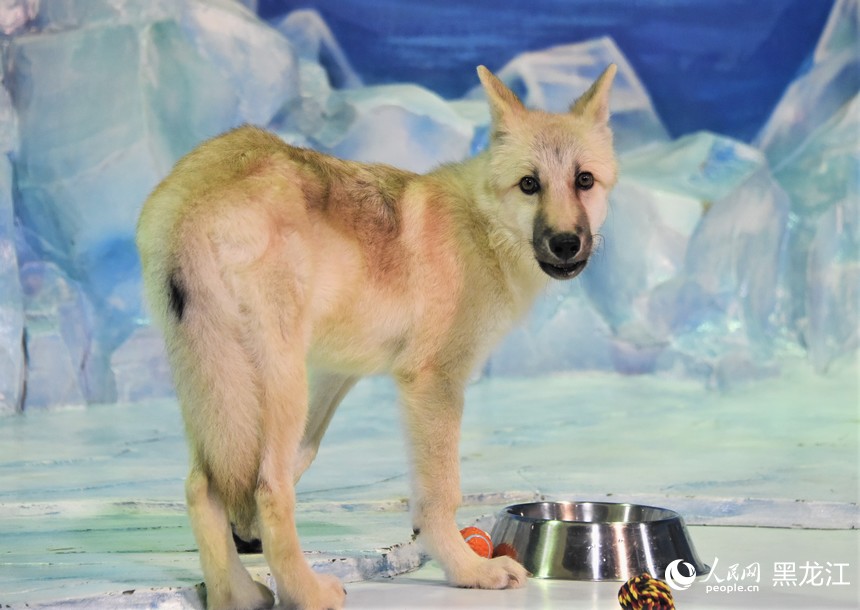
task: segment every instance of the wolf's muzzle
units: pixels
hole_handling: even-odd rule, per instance
[[[566,232],[548,235],[535,242],[536,259],[541,269],[551,277],[562,280],[571,279],[577,276],[586,266],[590,252],[590,243],[584,243],[578,234]]]

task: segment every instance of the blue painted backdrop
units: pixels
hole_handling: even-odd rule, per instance
[[[259,0],[258,11],[262,18],[273,19],[299,7],[319,10],[365,83],[417,82],[447,97],[458,97],[475,85],[474,66],[483,63],[495,70],[521,52],[608,35],[614,39],[644,83],[662,120],[674,137],[703,129],[749,141],[756,135],[788,84],[808,60],[835,0],[533,0],[529,2],[482,0]]]
[[[782,357],[803,354],[822,372],[856,353],[860,340],[860,146],[860,0],[535,0],[528,2],[428,0],[162,0],[155,2],[100,0],[43,1],[24,13],[0,1],[3,77],[0,93],[0,412],[82,403],[143,400],[172,393],[161,341],[141,303],[140,271],[133,236],[141,203],[178,158],[206,138],[245,122],[265,126],[291,142],[355,160],[388,162],[418,171],[462,158],[485,141],[487,114],[482,100],[446,102],[422,87],[362,87],[386,83],[417,83],[454,100],[476,85],[474,67],[481,62],[497,70],[518,56],[533,83],[512,72],[505,76],[534,106],[563,108],[608,61],[620,62],[613,121],[622,167],[600,253],[582,279],[541,300],[524,327],[518,328],[491,358],[488,374],[541,374],[547,371],[604,370],[689,376],[723,388],[777,373]]]

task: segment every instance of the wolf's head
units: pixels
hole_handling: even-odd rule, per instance
[[[607,197],[616,180],[617,169],[609,123],[608,94],[617,68],[614,64],[609,66],[585,93],[572,104],[568,113],[557,114],[528,110],[511,90],[482,65],[477,70],[488,97],[492,116],[492,131],[490,143],[490,186],[500,204],[498,219],[514,240],[531,239],[537,264],[548,275],[557,279],[572,279],[584,269],[592,252],[594,236],[604,222],[607,212]]]

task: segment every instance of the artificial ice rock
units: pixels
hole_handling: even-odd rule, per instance
[[[787,197],[768,172],[765,156],[745,144],[702,132],[673,142],[652,144],[621,158],[620,180],[611,196],[609,219],[600,231],[600,246],[582,280],[591,302],[613,331],[615,368],[628,372],[647,372],[677,365],[671,347],[683,339],[683,369],[699,377],[699,371],[712,369],[726,353],[734,353],[734,331],[740,327],[740,345],[758,344],[770,346],[777,321],[789,206]],[[714,342],[714,334],[733,335],[729,343]],[[687,335],[708,337],[699,344]]]
[[[19,194],[18,213],[21,220],[39,240],[38,248],[68,270],[74,268],[74,259],[88,248],[117,231],[128,233],[135,220],[136,206],[128,204],[124,199],[143,196],[157,177],[145,140],[145,113],[137,75],[141,56],[137,31],[131,25],[18,37],[11,43],[8,85],[19,120],[21,143],[14,162]],[[101,103],[106,98],[114,100],[110,105]]]
[[[182,5],[172,0],[150,0],[143,2],[135,0],[31,0],[36,6],[36,13],[31,20],[30,27],[37,32],[55,32],[76,29],[123,25],[143,25],[160,20],[178,18]]]
[[[0,414],[21,409],[22,405],[26,367],[24,347],[24,326],[23,301],[18,272],[19,261],[17,256],[13,193],[14,178],[12,165],[9,158],[19,146],[17,117],[7,91],[3,88],[0,92]]]
[[[793,216],[787,240],[787,260],[784,285],[789,301],[786,324],[806,348],[815,367],[822,371],[840,356],[857,353],[856,334],[845,329],[857,329],[856,263],[856,212],[860,194],[860,149],[857,144],[860,127],[860,34],[858,27],[860,4],[857,0],[837,0],[807,69],[789,86],[757,140],[769,159],[775,177],[789,197]]]
[[[667,192],[689,197],[694,197],[707,204],[728,195],[754,172],[766,164],[766,160],[759,150],[736,140],[708,132],[698,132],[667,142],[655,142],[622,156],[622,175],[643,186],[650,187],[659,192]]]
[[[612,354],[613,349],[611,329],[590,304],[582,286],[579,281],[551,286],[547,294],[536,303],[534,311],[522,325],[515,327],[494,351],[483,372],[488,376],[531,376],[571,370],[615,370]],[[591,271],[586,269],[580,278]]]
[[[348,59],[322,17],[314,10],[295,10],[288,14],[275,27],[291,42],[299,57],[318,65],[324,69],[329,84],[335,88],[356,88],[362,85],[361,79],[351,66]]]
[[[287,103],[275,117],[271,125],[287,142],[310,146],[316,149],[346,159],[365,162],[385,163],[415,172],[426,172],[443,163],[461,160],[469,155],[477,127],[470,118],[457,111],[447,102],[429,90],[416,85],[390,85],[337,90],[332,88],[328,72],[318,64],[302,59],[300,63],[300,88],[298,96]]]
[[[333,90],[326,70],[318,63],[305,59],[299,59],[299,94],[286,102],[270,121],[269,127],[288,143],[294,145],[313,148],[316,141],[324,141],[339,134],[352,119],[352,115],[345,111],[343,105],[330,108],[329,99]]]
[[[417,172],[425,172],[442,163],[462,160],[468,156],[474,134],[474,126],[460,114],[452,110],[444,100],[426,89],[413,85],[388,85],[332,92],[329,102],[329,111],[341,129],[324,129],[313,138],[322,150],[343,158],[361,161],[386,163]]]
[[[706,220],[715,202],[732,199],[753,173],[767,166],[763,155],[751,147],[730,139],[703,132],[671,142],[654,143],[620,158],[620,181],[610,196],[610,213],[600,233],[598,250],[590,264],[593,272],[582,278],[590,298],[612,328],[617,329],[634,320],[644,320],[651,291],[674,278],[683,271],[692,236]]]
[[[92,351],[93,309],[80,285],[71,279],[54,263],[38,260],[29,260],[28,253],[23,253],[20,271],[27,328],[26,337],[26,352],[28,356],[26,379],[26,409],[86,404],[87,377],[91,366],[90,355]],[[93,388],[102,403],[113,398],[112,391],[104,395],[101,388]]]
[[[98,367],[85,369],[91,376],[83,393],[88,399],[113,395],[109,366],[110,352],[124,341],[141,315],[139,266],[133,240],[134,228],[142,201],[178,158],[202,140],[232,127],[240,114],[239,102],[227,78],[196,50],[176,20],[165,20],[148,23],[112,24],[18,36],[9,44],[7,84],[20,127],[20,144],[13,157],[17,190],[16,213],[26,243],[38,259],[57,265],[61,272],[80,286],[94,310],[89,354],[100,354]],[[55,349],[27,351],[32,370],[52,370],[38,359],[52,357]],[[30,391],[27,402],[36,400]]]
[[[31,33],[19,35],[8,42],[5,83],[11,96],[13,112],[3,112],[0,134],[20,126],[20,145],[14,145],[15,209],[20,233],[34,259],[51,266],[77,286],[93,311],[84,340],[68,342],[56,327],[46,336],[44,326],[28,333],[27,404],[111,399],[114,393],[109,364],[111,351],[126,340],[141,315],[139,267],[133,241],[134,228],[142,201],[176,160],[201,141],[258,115],[243,113],[242,104],[254,104],[254,113],[279,106],[290,93],[291,47],[278,33],[241,10],[220,5],[190,3],[182,16],[174,3],[88,2],[67,1],[45,3],[33,21]],[[238,27],[244,20],[248,48],[226,39],[219,25],[226,20]],[[58,394],[40,397],[34,389],[44,384],[43,374],[57,375]],[[4,274],[4,315],[16,297],[10,273]],[[13,396],[5,385],[15,383],[15,357],[3,372],[3,395]],[[5,347],[23,343],[10,315],[6,331],[20,338],[3,342]],[[261,51],[267,37],[252,33],[255,28],[280,41],[280,46]],[[256,70],[269,70],[270,87]],[[60,380],[71,370],[77,383]],[[232,54],[230,61],[219,60],[219,54]],[[241,62],[255,61],[253,71]],[[28,276],[40,275],[28,265]],[[203,51],[222,62],[217,66]],[[256,61],[265,52],[267,62]],[[78,394],[65,389],[78,386]]]
[[[79,406],[86,404],[75,369],[75,363],[71,358],[66,345],[60,335],[55,333],[42,333],[37,329],[28,334],[27,349],[29,354],[26,389],[26,409],[30,410],[34,409]]]
[[[196,0],[183,4],[182,26],[191,41],[202,56],[223,75],[238,100],[237,112],[232,127],[244,122],[265,126],[286,102],[298,94],[299,78],[297,57],[292,45],[281,33],[261,21],[243,5],[226,0],[209,1]]]
[[[789,205],[788,198],[765,169],[755,174],[733,193],[714,203],[692,237],[686,258],[686,274],[707,292],[725,302],[727,309],[742,317],[748,330],[757,334],[767,334],[772,325],[772,318],[777,306],[779,280],[782,267],[783,244],[788,223]]]
[[[802,328],[804,340],[812,362],[816,369],[823,372],[842,355],[856,352],[860,347],[860,263],[860,212],[856,197],[839,202],[831,207],[818,219],[817,229],[809,249],[808,262],[805,272],[807,277],[806,296],[806,318]]]
[[[155,398],[164,398],[172,396],[174,392],[171,374],[166,355],[163,336],[156,328],[150,325],[141,325],[133,331],[126,341],[111,354],[110,367],[114,375],[116,390],[116,401],[126,403]]]
[[[4,155],[0,162],[0,414],[20,410],[22,406],[26,363],[24,357],[24,326],[23,303],[18,272],[18,262],[16,250],[12,193],[12,165]]]
[[[837,0],[815,52],[811,66],[790,85],[757,138],[756,144],[766,152],[776,174],[780,172],[784,164],[791,162],[798,149],[802,148],[805,142],[814,137],[817,129],[836,115],[855,97],[860,87],[860,39],[858,35],[858,13],[860,4],[855,0]]]
[[[793,208],[800,215],[815,215],[844,200],[860,200],[860,148],[857,143],[860,132],[860,94],[857,94],[814,131],[811,136],[798,146],[790,158],[783,161],[774,172],[776,178],[792,198]]]
[[[203,58],[189,41],[175,21],[160,21],[147,25],[140,34],[142,55],[137,86],[142,94],[141,102],[146,126],[140,134],[152,151],[158,177],[165,176],[174,163],[202,140],[214,136],[238,122],[239,99],[230,83],[211,62]]]
[[[860,3],[855,0],[836,0],[828,18],[827,22],[814,51],[813,62],[817,64],[824,62],[832,55],[839,54],[846,50],[854,49],[855,52],[860,51]]]
[[[39,0],[0,0],[0,33],[7,35],[12,35],[22,30],[29,25],[38,13],[39,7]]]

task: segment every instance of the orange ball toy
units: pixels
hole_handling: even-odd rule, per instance
[[[517,552],[511,544],[504,542],[494,547],[493,555],[494,557],[507,556],[517,561],[518,561],[518,556]]]
[[[460,532],[466,542],[475,553],[484,558],[491,558],[493,555],[493,545],[491,540],[489,534],[477,527],[470,526],[462,529]]]

